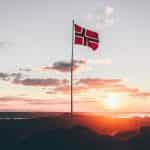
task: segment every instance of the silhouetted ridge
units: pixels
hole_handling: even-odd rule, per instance
[[[125,146],[123,142],[119,142],[115,140],[111,137],[107,136],[101,136],[96,133],[88,128],[83,126],[75,126],[71,128],[57,128],[51,131],[38,134],[31,136],[26,139],[20,143],[19,144],[19,148],[28,149],[28,150],[31,149],[42,150],[43,147],[46,147],[46,149],[63,150],[87,150],[107,150],[111,149],[118,150],[124,145],[124,148],[121,149],[124,150],[125,147],[126,149],[127,150],[128,150],[126,144]]]
[[[149,150],[150,148],[150,127],[141,127],[139,131],[138,135],[137,135],[134,137],[129,141],[130,145],[132,145],[132,147],[136,150]]]
[[[148,127],[149,119],[142,120],[146,126],[144,127],[133,129],[134,122],[130,123],[130,119],[116,119],[116,123],[114,118],[110,118],[98,116],[92,116],[76,114],[73,117],[73,122],[71,122],[69,112],[64,114],[58,115],[48,117],[46,113],[44,116],[39,115],[40,118],[35,117],[34,119],[20,120],[0,120],[0,148],[3,150],[11,150],[9,149],[18,150],[61,150],[150,150],[150,141],[149,143],[150,135],[150,127]],[[119,127],[125,123],[128,125],[132,125],[132,130],[126,130],[123,132],[118,132],[115,136],[103,135],[109,132],[102,132],[107,130],[109,126],[112,132],[114,129],[116,132],[117,127],[117,123],[119,123]],[[140,122],[140,118],[135,119],[135,126]],[[98,129],[103,129],[98,132],[93,127],[101,127]]]

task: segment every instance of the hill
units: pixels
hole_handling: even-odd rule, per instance
[[[1,148],[7,150],[11,149],[20,150],[20,149],[24,150],[28,149],[28,150],[32,149],[41,150],[51,149],[56,150],[84,150],[82,149],[91,150],[121,150],[119,149],[126,150],[149,150],[150,148],[149,140],[150,136],[150,127],[148,126],[149,118],[145,118],[146,120],[138,118],[127,119],[106,117],[102,116],[81,115],[81,114],[74,115],[72,124],[70,121],[70,114],[64,114],[62,115],[53,116],[49,117],[33,118],[34,119],[16,120],[11,119],[9,120],[0,120],[0,144]],[[134,131],[132,126],[130,131],[128,126],[122,127],[125,122],[125,125],[134,125],[134,120],[136,121]],[[146,123],[144,127],[144,122]],[[112,133],[117,133],[113,135]]]

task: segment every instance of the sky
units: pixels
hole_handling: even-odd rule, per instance
[[[120,112],[148,112],[150,107],[150,73],[148,70],[150,63],[150,44],[148,39],[150,39],[150,18],[150,11],[149,7],[150,3],[148,0],[128,0],[124,1],[114,0],[103,0],[99,1],[95,0],[75,0],[77,1],[67,0],[60,1],[46,0],[0,0],[0,111],[70,111],[70,69],[72,30],[72,20],[74,19],[75,23],[99,33],[100,41],[100,46],[94,53],[90,48],[78,45],[74,45],[74,51],[75,55],[74,60],[74,111],[81,112],[107,112],[111,111]]]

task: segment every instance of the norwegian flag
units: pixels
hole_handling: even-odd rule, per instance
[[[91,48],[92,48],[93,52],[94,51],[99,47],[99,37],[97,32],[92,31],[88,29],[86,29],[76,24],[74,24],[75,32],[75,38],[74,43],[77,44],[87,46]]]

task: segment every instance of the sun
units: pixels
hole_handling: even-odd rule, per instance
[[[113,110],[119,108],[120,104],[119,97],[117,95],[113,94],[109,94],[105,100],[105,104],[108,109],[112,109]]]

